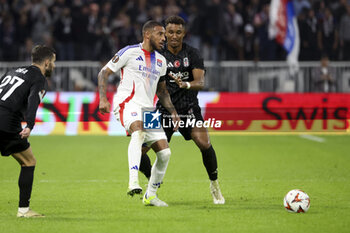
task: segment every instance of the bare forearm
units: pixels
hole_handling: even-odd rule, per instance
[[[165,95],[158,95],[159,100],[163,107],[164,106],[167,110],[171,114],[175,112],[175,108],[171,101],[170,96],[169,94]]]
[[[202,90],[204,87],[204,79],[205,71],[201,69],[193,69],[192,72],[194,80],[190,82],[188,87],[187,83],[185,88],[187,88],[191,90]]]
[[[161,104],[161,105],[165,107],[169,113],[174,113],[175,109],[175,108],[172,103],[170,96],[170,95],[167,90],[165,86],[161,86],[163,87],[159,87],[157,91],[157,95]]]
[[[98,86],[100,98],[107,98],[106,91],[107,93],[108,77],[108,73],[106,69],[103,69],[99,72],[98,77]]]
[[[194,90],[202,90],[204,87],[204,81],[202,80],[194,80],[190,82],[189,81],[190,87],[189,89]]]

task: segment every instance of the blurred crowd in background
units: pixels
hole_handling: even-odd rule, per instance
[[[146,21],[151,19],[163,22],[168,16],[178,15],[184,18],[187,23],[187,31],[186,42],[199,49],[205,60],[252,60],[261,61],[284,60],[286,55],[284,51],[274,40],[270,40],[268,36],[269,10],[270,1],[266,0],[107,0],[103,1],[81,0],[0,0],[0,61],[19,61],[30,60],[30,51],[34,44],[44,43],[55,48],[57,52],[57,60],[91,60],[103,62],[110,59],[117,51],[127,45],[142,42],[141,27]],[[318,60],[326,54],[331,60],[350,60],[350,0],[294,0],[295,9],[298,19],[301,43],[300,60]]]

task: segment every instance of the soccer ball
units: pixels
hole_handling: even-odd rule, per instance
[[[307,212],[310,206],[310,199],[308,195],[303,191],[298,189],[294,189],[294,190],[289,191],[284,198],[284,205],[285,209],[289,212],[302,213]]]

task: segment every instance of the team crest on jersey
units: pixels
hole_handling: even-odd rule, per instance
[[[186,56],[183,60],[184,67],[188,67],[189,65],[189,61],[187,57]]]
[[[38,96],[39,94],[40,102],[41,102],[44,97],[46,93],[46,91],[45,90],[41,90],[40,92],[39,90]]]
[[[112,59],[113,64],[114,63],[117,63],[119,60],[119,56],[120,55],[116,54],[115,55]]]
[[[180,61],[178,60],[177,59],[174,63],[174,65],[176,68],[180,67]]]
[[[162,60],[158,59],[157,60],[157,65],[160,67],[162,67]]]

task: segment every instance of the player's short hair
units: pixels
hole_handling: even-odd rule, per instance
[[[172,24],[181,25],[184,27],[185,27],[185,22],[183,18],[179,16],[171,16],[167,18],[165,22],[166,27],[168,24]]]
[[[36,45],[32,50],[31,56],[32,58],[32,62],[35,63],[39,64],[43,63],[46,59],[51,59],[54,55],[56,53],[54,49],[46,46],[44,45]]]
[[[142,34],[144,34],[146,31],[153,30],[154,27],[159,26],[163,27],[163,24],[159,22],[154,20],[149,20],[151,21],[147,21],[143,26],[142,30]]]

